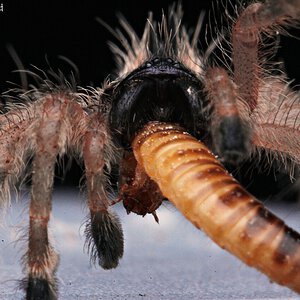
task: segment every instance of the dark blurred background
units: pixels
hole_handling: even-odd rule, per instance
[[[123,14],[132,26],[141,36],[149,11],[153,11],[155,19],[160,20],[163,10],[168,12],[168,7],[175,1],[127,1],[116,0],[102,1],[48,1],[0,0],[3,10],[0,14],[0,92],[4,92],[11,86],[8,82],[20,83],[20,75],[12,71],[19,69],[8,50],[9,45],[14,49],[23,65],[27,69],[34,65],[46,71],[49,67],[47,60],[54,70],[59,68],[68,76],[71,70],[70,66],[58,57],[62,55],[71,60],[78,68],[80,77],[79,84],[83,86],[91,85],[100,86],[105,78],[114,70],[115,66],[113,58],[107,44],[108,39],[117,42],[110,32],[94,20],[97,16],[114,28],[118,26],[118,19],[116,15],[119,12]],[[299,57],[300,45],[299,39],[287,36],[280,38],[280,48],[277,54],[277,59],[284,61],[286,70],[290,78],[295,80],[294,85],[300,82],[300,61]],[[182,0],[182,5],[185,13],[183,23],[191,27],[195,24],[201,11],[206,11],[205,25],[208,23],[209,13],[214,5],[216,20],[223,12],[223,5],[216,5],[217,0],[186,1]],[[74,166],[65,178],[64,184],[77,185],[82,173],[81,168]],[[270,186],[274,181],[274,175],[264,177],[264,180],[270,180]],[[205,45],[205,27],[202,32],[201,45]],[[233,10],[236,2],[232,1],[228,9]],[[299,37],[299,32],[295,29],[290,33]],[[58,185],[63,174],[58,173]]]
[[[159,20],[162,14],[162,9],[166,12],[173,1],[123,1],[119,0],[101,1],[38,1],[4,0],[3,4],[4,12],[0,13],[1,26],[0,45],[1,72],[0,76],[1,90],[5,90],[5,82],[9,80],[16,82],[19,78],[10,73],[17,68],[6,48],[8,43],[14,47],[25,67],[29,67],[31,63],[41,68],[47,68],[45,59],[46,55],[52,67],[58,67],[64,70],[64,63],[57,59],[60,54],[73,61],[77,66],[80,72],[81,85],[92,85],[100,86],[104,79],[114,68],[114,62],[107,44],[108,40],[115,40],[111,33],[96,21],[97,16],[114,28],[118,25],[117,13],[122,13],[141,36],[148,14],[149,10],[153,11],[155,17]],[[192,27],[196,22],[201,10],[208,11],[212,0],[203,1],[183,1],[184,10],[186,14],[185,23]]]

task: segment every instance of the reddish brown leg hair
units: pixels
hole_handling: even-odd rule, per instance
[[[211,119],[212,137],[216,153],[222,155],[226,162],[234,164],[240,161],[249,152],[250,132],[249,127],[240,115],[238,104],[242,106],[242,103],[238,103],[236,86],[235,87],[225,70],[221,68],[215,67],[207,70],[205,84],[208,96],[213,106],[213,115]],[[240,111],[244,111],[241,108]]]
[[[7,164],[6,172],[13,170],[12,179],[4,177],[2,185],[7,189],[14,183],[15,173],[21,173],[25,165],[18,163],[20,159],[30,153],[34,153],[33,161],[28,250],[24,258],[27,275],[23,282],[23,286],[26,291],[26,299],[42,300],[52,300],[57,298],[57,290],[55,280],[55,273],[58,263],[58,255],[50,244],[48,234],[48,224],[52,207],[51,198],[55,165],[57,156],[63,154],[67,148],[77,151],[81,149],[85,161],[88,196],[88,203],[90,211],[90,220],[86,228],[87,240],[93,260],[99,259],[99,264],[104,268],[111,268],[116,267],[123,253],[123,235],[118,218],[108,211],[109,204],[105,191],[105,178],[103,174],[103,168],[105,164],[103,156],[106,148],[109,149],[109,139],[103,116],[99,113],[87,114],[72,95],[63,92],[45,96],[27,108],[19,111],[19,115],[13,114],[5,119],[2,125],[9,137],[13,138],[14,143],[17,139],[20,143],[16,149],[6,139],[0,163],[1,174],[3,165]]]
[[[98,258],[100,266],[107,269],[116,267],[123,254],[123,235],[120,223],[116,216],[108,211],[109,203],[105,190],[105,177],[103,173],[105,149],[109,149],[109,139],[103,116],[99,112],[88,115],[84,112],[77,102],[66,95],[48,95],[32,107],[36,121],[30,131],[33,138],[33,150],[35,154],[33,160],[32,185],[30,208],[29,242],[27,255],[25,257],[28,276],[24,281],[27,295],[27,299],[57,299],[57,293],[55,279],[55,271],[58,264],[58,256],[49,242],[48,233],[48,223],[51,211],[51,197],[56,159],[57,155],[65,152],[66,147],[82,148],[83,156],[86,169],[86,173],[88,196],[88,204],[90,211],[90,220],[86,226],[87,241],[93,262]]]
[[[280,78],[275,78],[265,82],[263,86],[260,88],[257,108],[253,112],[252,116],[253,124],[253,129],[252,142],[258,150],[263,149],[274,156],[277,160],[282,161],[285,168],[292,171],[293,167],[293,163],[300,164],[300,133],[299,129],[300,123],[300,94],[294,91]]]
[[[90,119],[87,130],[84,136],[83,149],[83,155],[86,173],[88,200],[88,204],[90,212],[90,217],[85,230],[86,236],[86,244],[90,253],[92,262],[98,261],[100,266],[105,269],[109,269],[117,267],[119,260],[123,255],[123,235],[120,222],[116,215],[108,211],[109,205],[109,201],[106,194],[105,187],[105,177],[103,173],[105,152],[105,147],[109,148],[110,141],[109,140],[106,126],[103,117],[100,113],[95,113],[89,116]]]
[[[26,287],[27,299],[56,299],[56,287],[54,274],[58,263],[58,256],[50,244],[48,236],[48,222],[50,217],[51,207],[51,198],[56,157],[59,151],[59,144],[61,141],[61,134],[63,127],[63,119],[62,117],[65,113],[67,105],[65,101],[58,96],[50,96],[45,99],[40,114],[40,122],[37,123],[36,131],[36,152],[33,161],[32,184],[30,207],[29,240],[27,256],[27,263],[28,277],[26,281]]]
[[[262,147],[268,151],[269,150],[276,155],[279,153],[282,161],[284,157],[292,158],[290,160],[299,162],[299,155],[298,151],[299,147],[296,136],[298,135],[299,97],[289,89],[288,85],[281,78],[275,78],[267,80],[260,80],[262,75],[259,67],[259,45],[260,33],[267,30],[273,26],[284,24],[292,17],[297,18],[300,14],[300,0],[272,0],[263,4],[255,3],[246,8],[237,21],[234,27],[233,34],[233,49],[234,81],[238,88],[239,95],[239,99],[249,106],[251,113],[253,128],[252,143],[260,148]],[[276,90],[277,96],[274,95]]]
[[[275,130],[279,136],[278,126],[282,127],[286,130],[289,127],[295,129],[298,116],[292,116],[291,112],[296,110],[296,105],[287,100],[285,105],[279,104],[276,110],[265,113],[269,116],[274,116],[274,122],[263,120],[259,113],[263,105],[270,107],[270,103],[261,104],[262,98],[262,93],[269,102],[274,102],[271,96],[266,95],[265,90],[272,85],[272,81],[267,83],[263,81],[263,77],[259,65],[259,50],[260,36],[261,32],[266,31],[271,27],[282,24],[291,17],[295,17],[300,14],[300,0],[274,0],[268,1],[264,4],[259,3],[255,3],[247,7],[241,14],[237,20],[232,33],[232,54],[234,69],[234,85],[225,70],[217,67],[208,69],[205,79],[205,84],[207,92],[213,106],[212,125],[212,132],[213,142],[216,152],[227,162],[234,164],[238,163],[242,159],[249,156],[250,148],[250,140],[256,145],[260,147],[262,146],[272,150],[278,147],[276,140],[270,142],[270,134],[266,130],[272,131],[273,138]],[[287,92],[280,92],[277,97],[281,97],[287,99]],[[274,88],[278,88],[278,80],[273,79]],[[280,120],[278,124],[275,124],[279,118],[289,120],[284,123]],[[281,151],[289,155],[291,147],[287,150]],[[252,122],[251,131],[249,120],[250,116]],[[282,113],[277,110],[282,111],[282,108],[286,110]],[[255,110],[259,104],[260,109]],[[284,140],[284,133],[281,139]],[[295,99],[294,95],[291,99]]]
[[[259,45],[260,33],[264,30],[271,26],[283,23],[287,17],[296,17],[300,12],[300,0],[274,0],[272,1],[268,1],[264,4],[258,3],[254,3],[246,8],[239,17],[234,27],[232,35],[234,74],[234,81],[237,86],[240,99],[249,105],[251,112],[256,107],[260,80],[259,82],[260,75],[258,51]]]

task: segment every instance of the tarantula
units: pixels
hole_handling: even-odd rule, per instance
[[[56,159],[66,153],[79,155],[84,161],[88,203],[90,214],[85,231],[92,259],[105,269],[115,268],[123,254],[123,235],[120,222],[110,208],[113,201],[108,196],[108,176],[113,166],[118,165],[119,196],[117,200],[122,200],[128,212],[132,211],[142,215],[152,213],[157,221],[155,211],[164,199],[155,183],[140,170],[132,153],[131,144],[135,135],[148,121],[164,121],[178,124],[211,148],[223,162],[235,165],[255,155],[260,155],[262,149],[276,159],[298,164],[300,159],[299,146],[299,95],[291,89],[281,71],[276,72],[274,64],[271,71],[263,67],[271,66],[268,57],[260,55],[266,39],[277,33],[281,25],[293,24],[300,14],[300,0],[271,0],[264,3],[253,3],[243,9],[233,24],[230,34],[231,56],[232,68],[228,65],[226,70],[213,61],[212,47],[223,49],[223,38],[215,40],[213,46],[209,47],[207,54],[202,55],[197,43],[201,25],[200,21],[191,36],[181,23],[182,13],[180,7],[171,9],[168,17],[163,16],[161,23],[154,22],[150,14],[142,38],[138,37],[126,21],[120,20],[123,30],[130,36],[127,40],[121,30],[115,31],[105,25],[119,40],[121,46],[110,44],[118,63],[118,75],[113,81],[106,81],[101,89],[73,89],[67,82],[63,88],[50,83],[47,78],[38,88],[23,92],[20,96],[26,105],[8,103],[0,117],[0,197],[2,204],[8,204],[11,189],[23,174],[28,161],[32,160],[30,213],[28,250],[25,256],[25,263],[27,274],[24,284],[27,299],[57,299],[55,273],[58,263],[58,255],[48,241],[48,225],[51,209],[51,197]],[[143,186],[135,184],[137,178],[142,178]]]

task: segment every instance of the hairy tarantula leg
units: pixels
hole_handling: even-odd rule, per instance
[[[29,105],[28,107],[14,111],[9,112],[0,116],[0,141],[1,139],[0,148],[0,205],[4,205],[4,208],[10,203],[10,192],[18,179],[25,169],[27,157],[34,147],[34,139],[32,139],[34,125],[31,126],[35,121],[33,109],[33,105]]]
[[[232,35],[234,72],[234,80],[238,87],[240,98],[248,104],[251,111],[256,107],[257,103],[258,90],[260,74],[258,51],[260,35],[260,32],[275,24],[283,23],[285,18],[291,17],[295,17],[300,14],[300,0],[274,0],[272,1],[267,1],[265,4],[257,3],[250,5],[245,9],[239,17],[234,27]]]
[[[252,125],[253,129],[252,142],[257,148],[257,150],[262,149],[266,150],[280,161],[287,162],[285,158],[300,165],[300,96],[299,92],[293,91],[281,77],[266,80],[261,86],[259,91],[258,104],[257,108],[252,112]],[[286,163],[285,167],[293,167],[293,165]]]
[[[212,127],[212,133],[213,143],[217,153],[228,163],[236,164],[246,155],[249,150],[250,136],[249,127],[244,118],[241,118],[237,104],[244,105],[240,101],[238,102],[236,89],[225,70],[221,68],[216,67],[208,69],[205,78],[205,86],[209,97],[213,106]]]
[[[86,243],[91,256],[91,260],[94,262],[98,259],[99,265],[105,269],[109,269],[117,267],[119,260],[123,255],[123,234],[120,222],[116,215],[109,211],[109,202],[106,195],[105,188],[105,177],[103,173],[103,169],[105,164],[104,157],[104,149],[109,143],[106,125],[100,113],[95,113],[89,117],[89,122],[87,131],[84,136],[83,149],[83,155],[86,172],[88,199],[88,204],[90,212],[90,219],[86,226]]]
[[[30,207],[29,239],[28,251],[26,256],[27,260],[28,278],[25,280],[26,284],[27,299],[37,300],[38,299],[57,299],[57,294],[54,274],[59,260],[58,255],[50,244],[48,236],[48,223],[50,216],[52,201],[52,190],[56,158],[59,153],[60,149],[64,148],[65,137],[64,130],[64,116],[67,109],[67,105],[68,101],[58,95],[52,95],[45,98],[40,107],[41,110],[38,115],[40,120],[37,124],[36,129],[36,147],[33,162],[32,181],[32,185]]]
[[[27,151],[27,146],[26,139],[20,137],[22,132],[24,129],[22,125],[18,128],[15,128],[15,126],[11,126],[8,130],[2,130],[4,126],[3,125],[0,118],[1,127],[0,130],[1,147],[0,145],[0,205],[7,205],[10,201],[10,190],[19,176],[23,170],[25,165],[23,162],[25,154]],[[20,143],[16,143],[17,140]]]

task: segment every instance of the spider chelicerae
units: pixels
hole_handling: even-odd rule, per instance
[[[299,16],[300,2],[296,0],[271,0],[264,3],[253,3],[246,7],[239,8],[238,17],[233,20],[230,29],[219,34],[206,51],[199,48],[198,40],[202,22],[202,16],[191,33],[181,24],[182,12],[180,6],[172,8],[167,16],[163,16],[161,22],[154,21],[151,14],[140,39],[124,19],[120,19],[121,30],[114,30],[102,22],[119,40],[120,46],[110,43],[111,48],[118,64],[117,78],[105,81],[101,89],[78,88],[66,81],[56,85],[47,78],[36,88],[20,92],[19,103],[7,100],[0,118],[0,165],[1,201],[6,205],[10,197],[10,191],[23,174],[28,161],[32,162],[29,237],[25,262],[27,274],[24,283],[27,299],[57,299],[57,287],[55,281],[55,273],[59,256],[48,241],[48,225],[51,209],[51,196],[56,158],[65,154],[75,155],[84,161],[88,203],[90,214],[85,231],[92,259],[106,269],[115,268],[123,254],[123,235],[120,222],[110,207],[112,203],[107,194],[108,183],[106,174],[116,165],[119,184],[119,195],[117,200],[123,200],[126,209],[142,215],[152,213],[157,221],[156,211],[163,199],[156,184],[148,178],[143,179],[144,186],[134,185],[134,177],[140,176],[131,148],[131,142],[136,133],[149,121],[164,121],[179,124],[196,137],[202,139],[225,163],[236,165],[251,157],[259,156],[262,150],[276,160],[283,160],[285,164],[299,164],[299,95],[291,89],[283,72],[269,61],[277,44],[271,39],[287,25],[293,25]],[[215,49],[221,50],[228,63],[220,66],[214,56]],[[268,54],[264,55],[264,47],[268,47]],[[130,37],[125,39],[124,33]]]

